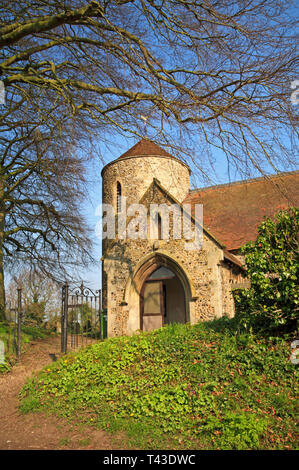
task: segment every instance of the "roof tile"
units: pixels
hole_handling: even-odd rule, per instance
[[[195,204],[203,204],[203,224],[225,245],[228,250],[237,250],[248,241],[255,240],[257,235],[257,228],[265,217],[272,217],[275,213],[293,206],[299,206],[299,172],[288,172],[266,178],[256,178],[256,179],[194,190],[189,193],[183,202],[190,203],[194,207]]]
[[[119,157],[118,159],[135,156],[164,156],[173,157],[158,145],[155,143],[151,141],[144,138],[143,138],[132,147]]]

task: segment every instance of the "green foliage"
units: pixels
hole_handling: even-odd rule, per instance
[[[32,396],[34,397],[29,396],[23,401],[21,406],[20,407],[20,411],[25,414],[32,411],[37,411],[40,407],[40,403],[37,397]]]
[[[13,323],[4,322],[0,322],[0,340],[4,342],[5,356],[5,360],[4,364],[0,364],[0,374],[9,371],[14,363],[16,362],[17,344],[17,338],[16,325]],[[33,340],[42,339],[51,334],[51,332],[43,328],[35,326],[28,326],[22,325],[21,332],[21,345],[22,349]]]
[[[221,419],[212,416],[208,419],[208,423],[205,427],[205,432],[210,431],[210,433],[216,435],[215,442],[222,450],[228,450],[259,449],[260,438],[267,428],[268,422],[266,419],[257,417],[257,415],[243,412],[238,414],[231,412],[226,412]]]
[[[279,212],[274,219],[266,218],[259,227],[257,241],[246,244],[242,249],[247,267],[247,273],[251,283],[251,288],[243,291],[239,290],[234,292],[234,296],[238,317],[244,326],[270,332],[280,331],[288,333],[298,328],[299,312],[298,306],[299,300],[298,273],[299,267],[298,234],[299,222],[299,208],[291,208],[290,210]]]
[[[75,419],[81,419],[112,432],[126,431],[130,445],[141,448],[229,448],[233,449],[280,448],[296,446],[291,432],[295,424],[296,368],[289,360],[290,346],[285,340],[276,338],[266,341],[247,333],[236,334],[234,320],[222,319],[214,322],[193,325],[171,325],[150,333],[143,333],[129,337],[113,338],[89,346],[76,353],[68,354],[46,368],[37,376],[28,381],[21,393],[21,406],[23,411],[46,408],[49,412]]]
[[[3,373],[7,372],[11,369],[11,365],[7,362],[3,362],[5,363],[1,363],[0,366],[0,374]]]
[[[43,324],[45,320],[46,316],[45,309],[46,303],[42,301],[43,302],[33,302],[27,305],[26,306],[26,311],[25,318],[26,324],[33,326],[41,327]]]
[[[51,334],[52,333],[44,328],[42,328],[34,326],[29,326],[26,325],[22,326],[22,335],[25,341],[27,342],[32,340],[43,339]]]

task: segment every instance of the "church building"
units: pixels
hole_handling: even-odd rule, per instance
[[[225,316],[234,317],[234,304],[231,289],[248,286],[243,259],[239,252],[240,247],[257,236],[257,227],[262,221],[264,216],[272,216],[280,210],[293,206],[298,206],[299,197],[298,172],[284,173],[267,178],[261,178],[190,190],[190,168],[182,161],[168,153],[150,140],[142,139],[124,154],[104,167],[102,171],[103,205],[113,209],[112,214],[115,229],[103,240],[102,275],[102,300],[108,316],[108,337],[131,334],[139,330],[147,331],[159,328],[166,324],[204,321]],[[200,243],[196,245],[183,231],[184,213],[190,225],[190,233],[200,233]],[[163,232],[165,226],[158,208],[167,207],[177,209],[169,211],[168,220],[169,232],[167,238]],[[135,212],[141,221],[141,214],[148,222],[142,229],[136,224]],[[154,222],[150,217],[152,208],[156,209]],[[179,214],[181,226],[178,232],[177,218]],[[152,222],[155,228],[155,237],[150,229]],[[198,217],[202,206],[203,220]],[[131,223],[130,237],[127,229]]]

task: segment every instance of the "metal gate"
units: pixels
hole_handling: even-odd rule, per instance
[[[84,285],[82,282],[80,286],[72,287],[66,283],[62,289],[61,333],[61,352],[65,353],[70,349],[76,349],[92,342],[106,337],[105,316],[102,311],[101,290],[94,291]]]

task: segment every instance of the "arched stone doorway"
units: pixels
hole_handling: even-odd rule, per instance
[[[143,258],[138,264],[128,280],[125,291],[124,296],[123,308],[128,311],[127,332],[130,334],[139,329],[144,330],[156,329],[166,324],[175,322],[179,323],[192,322],[193,314],[193,306],[195,295],[193,284],[190,277],[180,262],[164,253],[157,252]],[[149,318],[144,322],[144,313],[157,313],[148,317],[161,317],[155,319]],[[160,300],[158,300],[158,292],[160,296]],[[152,305],[148,300],[152,299]],[[154,307],[154,311],[149,311]],[[153,287],[146,288],[148,285]]]
[[[164,266],[160,266],[151,273],[144,282],[140,295],[140,323],[142,331],[148,331],[159,328],[166,324],[177,323],[186,323],[186,306],[184,289],[180,280],[172,270]]]

